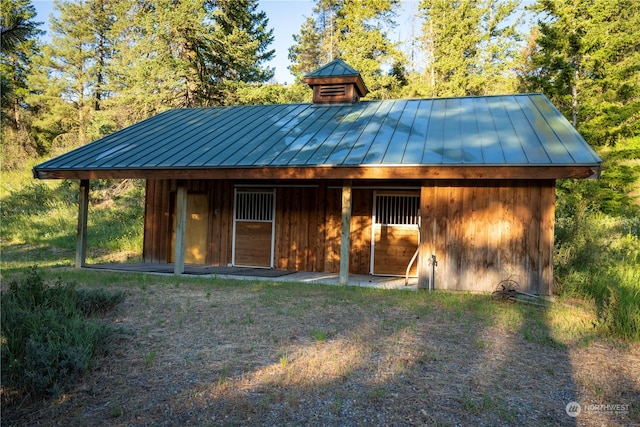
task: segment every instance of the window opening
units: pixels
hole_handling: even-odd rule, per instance
[[[375,224],[384,225],[418,225],[419,205],[420,201],[418,195],[376,195],[375,214]]]
[[[238,191],[236,194],[236,206],[235,217],[236,221],[269,222],[273,220],[274,194],[273,192],[242,192]]]

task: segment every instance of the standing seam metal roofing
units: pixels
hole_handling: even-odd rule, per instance
[[[305,78],[321,78],[326,77],[349,76],[356,76],[360,75],[360,73],[341,59],[337,58],[321,67],[306,75]]]
[[[160,169],[344,166],[444,165],[503,166],[600,166],[601,160],[578,133],[543,94],[524,94],[499,96],[382,101],[369,101],[348,105],[325,105],[301,104],[224,107],[169,110],[34,167],[34,171],[58,170]]]

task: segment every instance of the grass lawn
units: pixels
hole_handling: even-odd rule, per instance
[[[45,278],[77,283],[80,288],[126,291],[125,299],[102,319],[128,332],[109,342],[95,361],[95,369],[55,399],[33,402],[11,394],[11,390],[2,389],[2,425],[396,425],[497,425],[540,426],[544,425],[629,426],[640,424],[640,344],[604,339],[594,331],[595,309],[583,300],[560,300],[546,307],[494,302],[489,296],[463,293],[382,290],[285,282],[239,281],[76,270],[60,267],[43,268]],[[569,417],[564,408],[574,400],[583,408],[577,418]]]

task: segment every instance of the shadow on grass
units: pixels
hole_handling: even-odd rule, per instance
[[[566,415],[565,404],[578,399],[568,349],[548,331],[545,308],[496,304],[487,296],[462,293],[389,291],[277,282],[193,282],[180,278],[162,278],[162,284],[141,286],[138,274],[128,286],[125,275],[111,274],[113,283],[131,288],[126,305],[113,317],[136,330],[136,337],[99,362],[99,368],[66,398],[33,415],[21,415],[20,421],[50,423],[86,423],[89,419],[125,425],[172,424],[231,425],[576,425],[575,419]]]

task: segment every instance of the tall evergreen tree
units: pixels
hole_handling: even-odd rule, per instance
[[[567,112],[574,126],[577,126],[579,105],[578,98],[578,89],[584,52],[582,40],[585,33],[585,26],[589,19],[587,1],[561,0],[542,0],[534,4],[531,9],[538,13],[540,18],[535,33],[537,38],[535,41],[536,51],[531,54],[529,60],[532,71],[528,76],[530,87],[544,91],[563,111]]]
[[[396,25],[394,20],[399,3],[397,0],[355,0],[351,1],[333,0],[316,0],[314,11],[314,18],[307,19],[294,39],[296,43],[289,51],[289,57],[292,62],[291,71],[297,74],[308,73],[319,65],[323,65],[333,59],[340,57],[360,72],[370,92],[369,98],[381,98],[392,96],[391,92],[397,89],[400,83],[397,75],[391,71],[394,67],[401,68],[405,61],[397,46],[388,39],[386,31]]]
[[[35,154],[36,147],[29,133],[29,127],[26,121],[27,104],[24,99],[29,90],[27,82],[27,77],[31,71],[33,57],[39,53],[37,37],[42,31],[38,28],[41,23],[33,21],[36,15],[34,7],[29,0],[0,0],[0,40],[1,44],[0,55],[0,88],[2,119],[2,147],[3,155],[2,168],[9,168],[19,166],[19,160]]]
[[[108,66],[114,50],[112,36],[112,29],[116,19],[115,10],[112,0],[96,0],[89,3],[88,6],[91,12],[91,25],[94,29],[95,33],[95,62],[94,69],[95,83],[92,94],[94,105],[94,110],[98,112],[101,108],[101,103],[104,98],[108,96],[108,90],[106,87],[109,73]]]
[[[293,75],[302,76],[307,74],[320,67],[327,61],[322,51],[320,31],[316,27],[316,20],[312,17],[307,17],[302,25],[299,34],[292,36],[295,44],[289,48],[289,52],[288,57],[291,62],[289,69]]]
[[[584,86],[584,100],[582,108],[582,123],[579,130],[594,143],[605,144],[613,144],[622,138],[640,135],[640,32],[640,9],[636,0],[595,1],[591,14],[591,18],[588,23],[584,42],[587,48],[588,55],[584,62],[584,70],[587,81]]]
[[[211,40],[212,24],[208,22],[203,0],[158,0],[151,3],[143,0],[121,0],[117,7],[118,19],[114,25],[116,51],[113,58],[113,76],[109,89],[115,94],[110,103],[111,108],[117,111],[119,127],[143,119],[168,108],[200,106],[203,98],[203,82],[207,77],[206,66],[203,54]],[[127,116],[127,110],[135,112]]]
[[[517,28],[521,21],[520,17],[515,16],[521,0],[488,0],[486,4],[480,30],[480,46],[478,58],[479,60],[480,94],[496,94],[511,93],[516,90],[517,78],[514,69],[520,59],[519,56],[522,37]]]
[[[39,131],[40,135],[51,135],[51,131],[55,133],[53,144],[66,148],[84,144],[94,137],[88,133],[95,111],[99,110],[105,94],[106,63],[113,49],[109,41],[109,32],[114,20],[112,9],[114,0],[92,0],[70,1],[55,0],[54,7],[57,13],[50,18],[51,41],[42,48],[43,58],[38,63],[39,67],[30,77],[31,89],[35,93],[29,97],[39,109],[39,119],[33,124]],[[42,141],[40,145],[48,149],[56,148]]]
[[[207,70],[208,103],[220,105],[224,104],[229,91],[236,87],[238,83],[262,83],[272,79],[275,70],[263,66],[266,62],[273,58],[275,50],[269,48],[274,39],[273,30],[268,28],[268,19],[264,11],[257,11],[258,5],[257,0],[207,0],[206,5],[214,24],[210,49],[204,52]]]
[[[399,3],[395,0],[360,0],[345,2],[336,17],[336,25],[340,36],[337,44],[341,57],[348,63],[360,72],[370,91],[370,98],[389,98],[395,96],[394,92],[398,90],[400,83],[397,74],[393,72],[393,67],[402,68],[405,60],[398,47],[387,38],[386,29],[396,25],[394,20]]]
[[[152,5],[142,0],[128,0],[123,3],[120,21],[116,25],[118,36],[118,51],[114,58],[117,68],[113,90],[116,94],[116,108],[127,109],[135,105],[136,116],[128,119],[136,121],[168,108],[226,104],[228,100],[228,85],[237,82],[263,82],[273,77],[273,71],[265,68],[262,64],[272,58],[274,51],[268,48],[273,40],[272,30],[267,29],[268,20],[263,12],[258,12],[256,0],[157,0]]]
[[[423,40],[427,64],[425,72],[430,96],[453,96],[503,93],[511,91],[510,81],[515,77],[510,71],[517,52],[518,34],[516,30],[517,20],[509,22],[519,5],[519,0],[462,0],[455,2],[444,0],[421,0],[419,10],[423,19]]]
[[[634,6],[634,0],[591,0],[587,1],[569,0],[539,0],[531,8],[540,15],[537,26],[532,33],[532,39],[529,44],[527,67],[522,76],[527,90],[539,90],[545,92],[590,142],[595,144],[614,143],[621,137],[640,135],[640,40],[637,36],[637,29],[640,24],[640,10]]]
[[[337,27],[336,19],[345,2],[344,0],[316,0],[316,5],[314,9],[314,13],[316,17],[317,30],[320,36],[321,50],[322,57],[321,61],[322,65],[342,55],[339,50],[338,43],[340,39],[340,34],[341,30]]]

